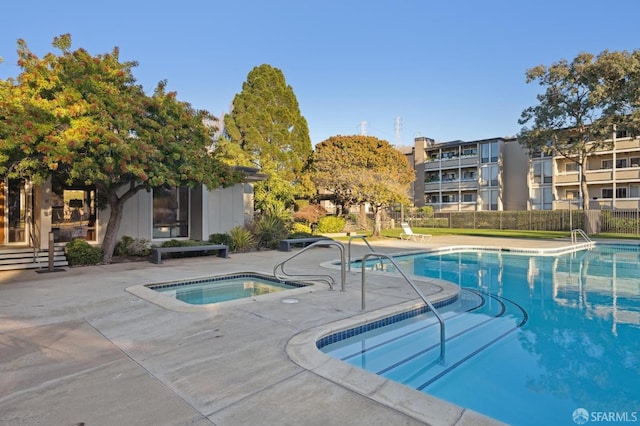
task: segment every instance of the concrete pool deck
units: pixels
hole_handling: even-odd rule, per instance
[[[237,425],[409,425],[414,424],[451,425],[499,424],[495,421],[324,356],[313,343],[317,337],[352,324],[418,303],[410,287],[398,279],[367,272],[367,310],[361,312],[360,272],[347,272],[345,292],[340,291],[340,271],[321,267],[321,263],[340,258],[338,249],[317,247],[287,263],[287,272],[331,274],[338,284],[331,292],[324,283],[305,291],[215,307],[204,311],[182,312],[166,309],[126,290],[137,285],[238,272],[273,273],[274,265],[298,252],[264,251],[232,255],[227,260],[213,256],[167,260],[161,265],[143,262],[71,268],[63,272],[0,271],[0,424],[7,425]],[[446,236],[433,238],[428,244],[388,239],[370,242],[377,252],[389,253],[455,245],[526,248],[554,248],[567,246],[570,242]],[[426,280],[417,285],[432,298],[443,298],[452,287],[437,280]],[[352,247],[352,257],[360,257],[369,250],[356,239]],[[288,297],[298,303],[282,303]]]

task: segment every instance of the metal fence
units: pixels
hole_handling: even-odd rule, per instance
[[[388,213],[388,217],[396,223],[404,221],[418,227],[445,228],[514,230],[549,231],[567,231],[578,228],[585,230],[588,234],[611,233],[640,235],[640,210],[543,210],[521,211],[481,211],[459,212],[442,212],[431,214],[419,209],[409,209],[403,212],[395,210]]]

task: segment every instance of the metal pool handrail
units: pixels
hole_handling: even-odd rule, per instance
[[[582,229],[578,228],[571,230],[571,239],[573,244],[577,243],[577,236],[579,233],[587,243],[591,243],[593,242]]]
[[[327,282],[332,290],[335,282],[332,276],[328,275],[300,274],[289,274],[284,269],[284,264],[312,248],[320,245],[325,246],[330,245],[338,247],[341,253],[341,291],[345,291],[346,272],[344,246],[342,243],[337,241],[328,239],[328,240],[317,241],[305,247],[301,250],[283,261],[275,265],[273,271],[275,277],[282,280],[286,278],[297,277],[305,278],[315,280],[321,280]],[[278,268],[284,276],[285,278],[278,276]]]
[[[364,255],[362,259],[362,288],[361,292],[362,304],[362,310],[365,311],[365,276],[366,268],[364,267],[366,259],[370,257],[386,258],[388,260],[394,265],[396,269],[409,284],[434,314],[440,325],[440,364],[445,365],[445,325],[444,320],[435,308],[394,260],[388,254],[372,252]]]
[[[353,239],[362,239],[368,247],[371,253],[372,252],[376,252],[366,239],[366,236],[362,235],[356,235],[350,237],[348,243],[348,252],[347,259],[348,271],[351,271],[351,243]],[[382,270],[383,263],[381,259],[379,259],[380,261],[381,268]],[[364,268],[364,263],[362,263],[362,264]]]

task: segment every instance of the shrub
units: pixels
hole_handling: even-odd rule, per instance
[[[425,217],[431,218],[434,214],[434,210],[432,206],[422,206],[424,207],[420,207],[420,213]]]
[[[229,239],[229,244],[230,250],[235,251],[247,251],[251,249],[255,246],[255,239],[253,235],[250,231],[240,226],[236,226],[230,230],[227,236]]]
[[[259,247],[275,248],[278,247],[280,240],[285,239],[288,235],[288,230],[286,229],[285,222],[278,216],[267,215],[259,218],[253,225],[253,234],[255,235]]]
[[[335,216],[327,216],[319,219],[317,231],[321,233],[335,233],[342,232],[345,226],[346,222],[344,218]]]
[[[294,215],[294,219],[298,221],[308,222],[306,223],[314,224],[318,222],[320,218],[326,216],[327,212],[323,207],[317,204],[310,204],[299,209]]]
[[[312,230],[310,226],[301,223],[295,222],[297,223],[294,223],[290,232],[290,236],[292,234],[303,233],[307,234],[312,235]]]
[[[220,233],[210,234],[208,241],[214,244],[221,244],[229,246],[231,250],[232,248],[232,239],[230,235],[225,233],[226,234]]]
[[[305,238],[313,237],[314,235],[310,233],[304,232],[294,232],[289,235],[288,238],[294,239]]]
[[[180,240],[173,239],[162,242],[161,247],[181,247],[188,246],[189,244],[188,240]]]
[[[82,238],[76,238],[65,245],[65,254],[68,261],[71,266],[80,265],[95,265],[100,263],[102,258],[102,251],[100,248],[92,246]]]
[[[129,236],[123,236],[117,243],[113,253],[117,256],[148,256],[150,252],[149,245],[149,241],[144,239],[136,238],[135,239]]]

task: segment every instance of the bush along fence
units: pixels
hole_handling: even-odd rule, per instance
[[[640,235],[640,210],[543,210],[521,211],[490,211],[446,212],[432,213],[419,210],[408,209],[404,214],[394,211],[388,213],[397,225],[402,221],[410,222],[412,226],[420,227],[443,228],[518,230],[551,231],[567,231],[578,228],[582,229],[589,234],[609,233],[633,235]]]

